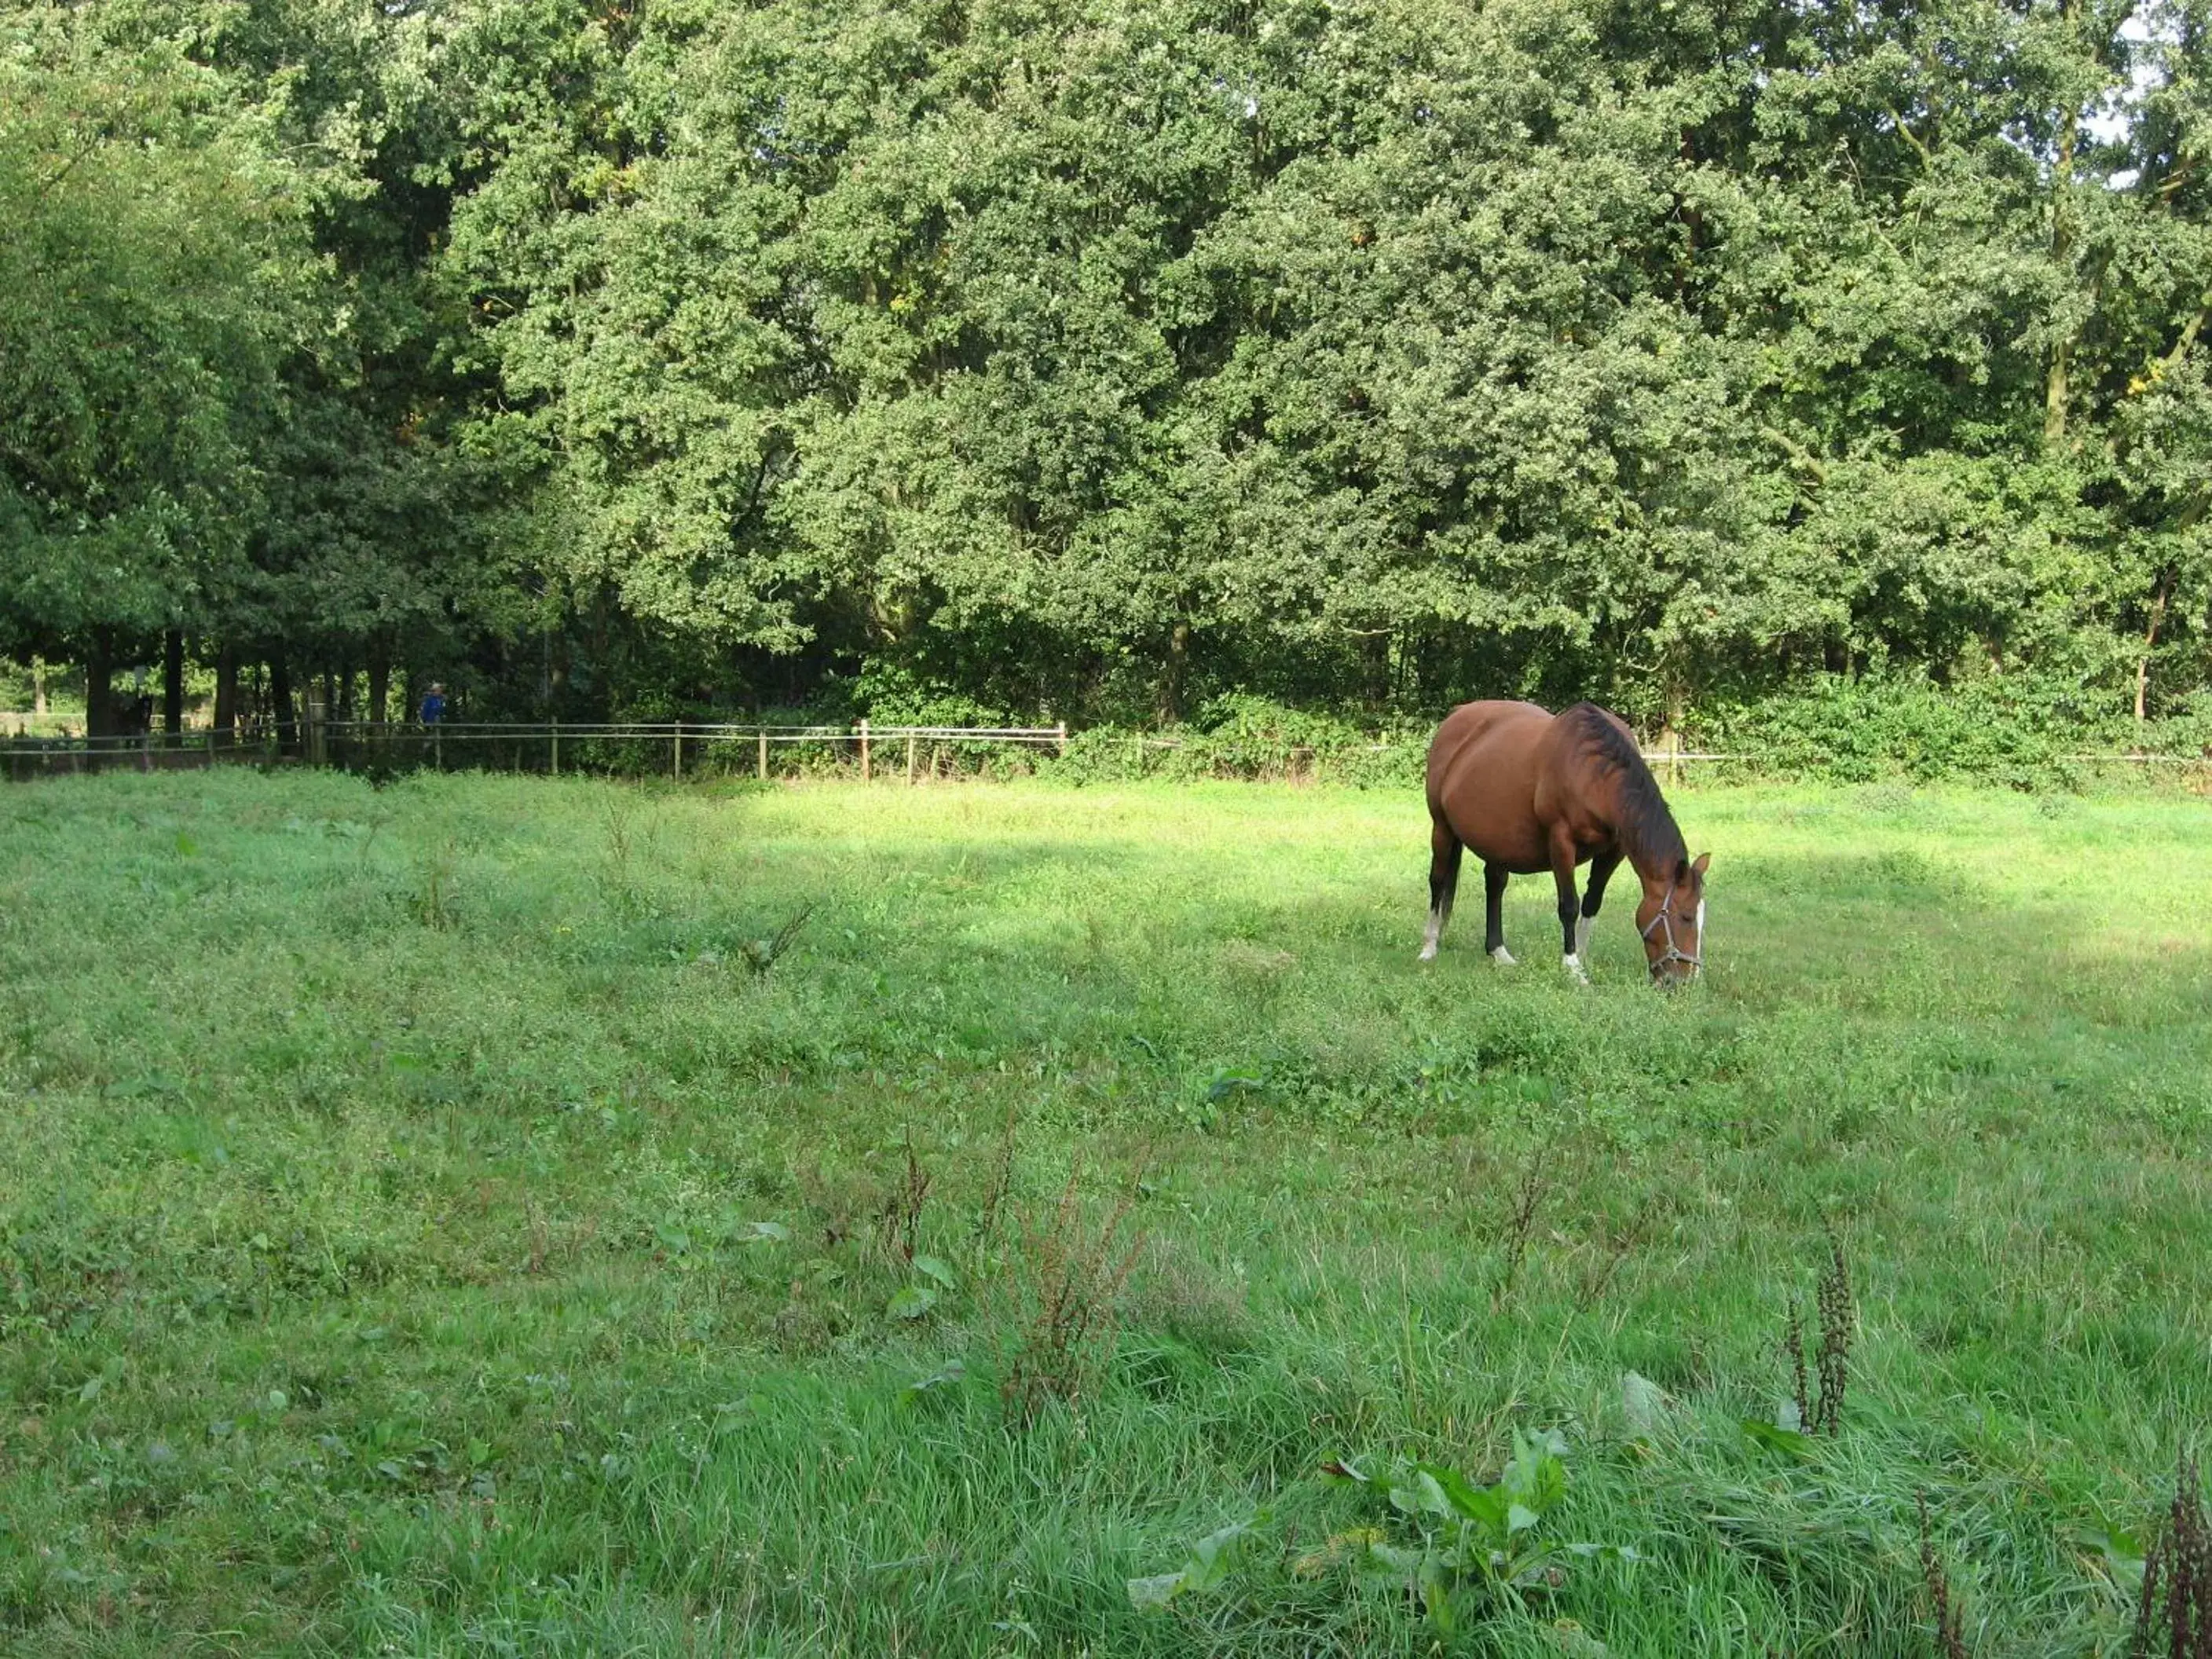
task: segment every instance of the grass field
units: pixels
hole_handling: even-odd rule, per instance
[[[1479,883],[1437,963],[1417,967],[1427,854],[1418,798],[1267,787],[682,790],[433,775],[375,791],[338,775],[105,777],[0,790],[0,1646],[27,1654],[1328,1653],[1906,1654],[1934,1652],[1917,1498],[1977,1653],[2115,1653],[2127,1635],[2141,1543],[2212,1417],[2211,824],[2202,800],[1729,788],[1677,799],[1693,849],[1714,852],[1707,982],[1672,999],[1647,990],[1625,900],[1601,918],[1589,990],[1559,975],[1547,882],[1516,882],[1507,915],[1518,969],[1480,957]],[[1821,1346],[1815,1285],[1839,1255],[1850,1278],[1848,1380],[1832,1433],[1792,1431],[1791,1307]]]

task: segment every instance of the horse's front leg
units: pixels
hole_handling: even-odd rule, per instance
[[[1587,965],[1589,958],[1589,943],[1592,921],[1599,912],[1607,885],[1622,860],[1622,852],[1616,847],[1598,854],[1592,860],[1575,933],[1574,954]]]
[[[1549,850],[1558,890],[1558,912],[1563,932],[1563,968],[1577,981],[1586,983],[1589,976],[1577,951],[1577,930],[1580,916],[1580,905],[1576,889],[1577,847],[1564,825],[1556,825],[1551,832]]]

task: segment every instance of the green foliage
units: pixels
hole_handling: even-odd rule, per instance
[[[1873,684],[1881,719],[1798,770],[2045,777],[2069,742],[2183,714],[2212,669],[2212,399],[2203,271],[2212,258],[2204,0],[2130,7],[1953,0],[1863,15],[1823,4],[1402,0],[902,8],[832,0],[605,10],[572,0],[33,3],[8,15],[0,199],[15,231],[0,260],[1,648],[105,660],[181,627],[199,651],[329,673],[445,674],[479,716],[836,706],[885,719],[1197,726],[1196,774],[1249,769],[1261,733],[1237,697],[1396,728],[1473,695],[1602,698],[1649,727],[1790,726],[1827,685]],[[1370,764],[1317,732],[1328,776]]]
[[[170,39],[139,37],[125,21],[98,9],[34,4],[9,9],[0,34],[0,214],[11,227],[0,255],[0,649],[73,655],[94,634],[141,635],[205,616],[236,581],[261,504],[256,441],[273,410],[279,358],[307,320],[300,304],[309,250],[300,223],[295,171],[266,150],[254,117]]]
[[[863,680],[1003,708],[1182,716],[1224,688],[1428,709],[1471,690],[1598,693],[1650,717],[1820,668],[1998,662],[2070,678],[2102,712],[2126,710],[2126,673],[2148,654],[2164,698],[2203,677],[2201,292],[2209,198],[2191,165],[2204,34],[2188,4],[2128,33],[2113,9],[2073,19],[1970,0],[1841,29],[1817,9],[1677,7],[1648,19],[1603,4],[1359,9],[1066,6],[1026,15],[771,5],[734,15],[672,10],[597,32],[571,6],[497,3],[458,10],[431,52],[484,169],[458,200],[444,275],[464,289],[507,398],[480,423],[527,457],[538,523],[564,526],[572,580],[614,583],[635,616],[781,652],[817,641],[863,661]],[[2091,137],[2084,116],[2116,95],[2121,118]]]

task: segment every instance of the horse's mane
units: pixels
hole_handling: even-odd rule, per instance
[[[1660,868],[1672,878],[1688,861],[1686,842],[1636,744],[1598,706],[1584,701],[1567,709],[1558,718],[1565,723],[1576,750],[1590,758],[1600,776],[1619,776],[1616,834],[1624,852],[1636,868]]]

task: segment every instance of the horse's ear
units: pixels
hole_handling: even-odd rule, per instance
[[[1699,854],[1691,866],[1691,872],[1701,881],[1708,868],[1711,856],[1709,853]]]

